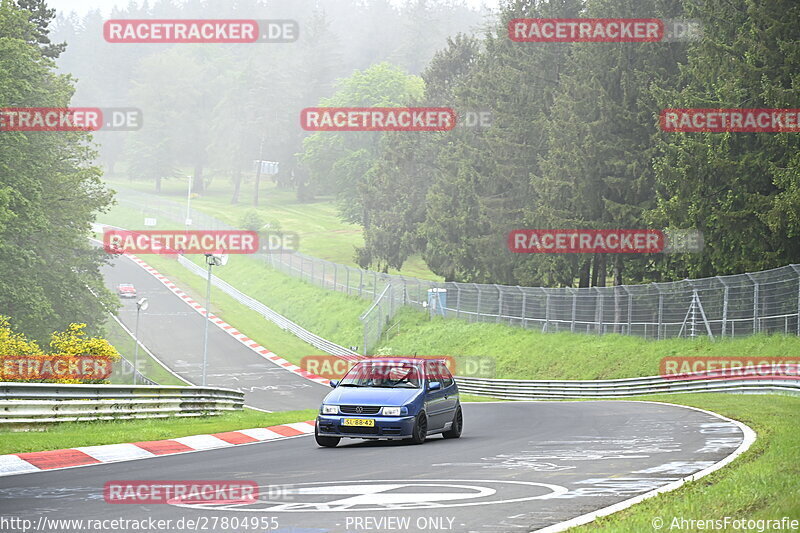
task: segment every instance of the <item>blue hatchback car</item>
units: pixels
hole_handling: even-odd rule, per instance
[[[457,386],[444,361],[435,359],[395,358],[371,358],[359,362],[349,370],[341,381],[331,380],[331,386],[335,388],[325,397],[316,421],[315,437],[318,444],[324,447],[336,447],[342,438],[377,439],[408,439],[417,444],[423,443],[427,436],[440,433],[446,438],[460,438],[463,426],[463,418]]]

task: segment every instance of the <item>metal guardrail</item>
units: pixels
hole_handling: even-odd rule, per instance
[[[705,392],[757,393],[778,392],[800,394],[800,376],[766,377],[760,378],[752,376],[742,376],[714,377],[683,379],[674,377],[652,376],[648,377],[604,380],[522,380],[456,377],[460,392],[477,395],[516,400],[593,398],[593,399],[614,398],[653,394],[663,394]]]
[[[0,382],[0,424],[29,424],[74,421],[177,417],[216,415],[232,411],[241,410],[244,404],[244,393],[230,389],[203,387],[174,387],[135,385],[108,385]]]
[[[243,293],[231,285],[212,274],[212,284],[242,304],[262,315],[266,319],[274,323],[283,329],[290,332],[302,340],[327,353],[345,359],[357,359],[361,356],[356,352],[327,340],[309,331],[251,297]],[[177,261],[191,272],[199,276],[206,277],[207,271],[183,256],[179,256]]]

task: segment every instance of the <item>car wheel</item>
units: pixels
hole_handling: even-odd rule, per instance
[[[337,437],[332,437],[320,436],[317,429],[315,427],[315,439],[318,445],[322,447],[336,447],[342,438]]]
[[[463,426],[463,417],[461,408],[459,407],[456,412],[451,427],[448,431],[443,432],[443,437],[447,439],[458,438],[460,437],[462,432]]]
[[[415,444],[422,444],[426,440],[427,432],[427,419],[425,413],[420,413],[417,418],[413,427],[411,441]]]

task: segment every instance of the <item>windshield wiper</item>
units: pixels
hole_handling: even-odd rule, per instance
[[[361,387],[363,386],[358,384],[352,383],[340,383],[339,386],[344,387]]]

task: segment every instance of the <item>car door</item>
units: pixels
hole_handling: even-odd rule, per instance
[[[457,390],[454,380],[447,367],[443,362],[439,362],[439,374],[441,379],[443,395],[442,409],[443,425],[447,425],[447,429],[449,429],[449,424],[452,423],[459,400],[459,396]]]
[[[438,361],[427,361],[425,366],[426,372],[426,409],[428,420],[428,427],[429,431],[442,429],[446,421],[445,389],[441,388],[437,390],[429,390],[430,383],[437,382],[441,384],[442,377]]]

